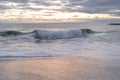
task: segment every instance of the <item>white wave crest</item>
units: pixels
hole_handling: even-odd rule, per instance
[[[80,30],[75,30],[61,31],[54,31],[40,30],[36,30],[34,31],[35,35],[35,38],[44,39],[48,39],[46,40],[53,39],[61,39],[72,38],[79,37],[86,36],[86,34],[95,32],[89,29],[78,29]]]

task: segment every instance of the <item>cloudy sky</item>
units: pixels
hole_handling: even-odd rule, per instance
[[[0,20],[7,21],[24,21],[41,22],[46,21],[44,22],[55,21],[78,21],[82,19],[86,19],[102,18],[120,18],[120,0],[0,0]]]

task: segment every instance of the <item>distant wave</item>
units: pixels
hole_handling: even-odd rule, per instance
[[[55,31],[41,30],[35,30],[31,32],[27,33],[25,33],[17,31],[6,31],[0,32],[0,36],[4,37],[13,36],[24,35],[29,34],[33,34],[33,37],[39,39],[45,40],[56,39],[61,39],[72,38],[79,37],[83,37],[89,34],[94,33],[96,32],[90,29],[77,29],[79,30],[74,30],[60,31]]]

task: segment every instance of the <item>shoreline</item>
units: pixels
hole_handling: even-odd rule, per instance
[[[74,58],[60,57],[56,57],[54,58],[47,58],[35,59],[17,60],[0,61],[0,80],[108,80],[112,79],[116,80],[120,78],[118,75],[120,75],[120,71],[118,71],[120,68],[116,71],[113,71],[117,69],[111,66],[114,66],[109,64],[109,63],[103,61],[88,59],[82,58],[78,58],[72,57]]]

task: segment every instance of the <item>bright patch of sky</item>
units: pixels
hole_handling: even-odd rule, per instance
[[[24,21],[39,22],[60,21],[78,21],[82,19],[86,19],[103,18],[120,18],[120,1],[118,0],[0,0],[0,20],[11,21],[9,20],[20,21],[18,20]]]

